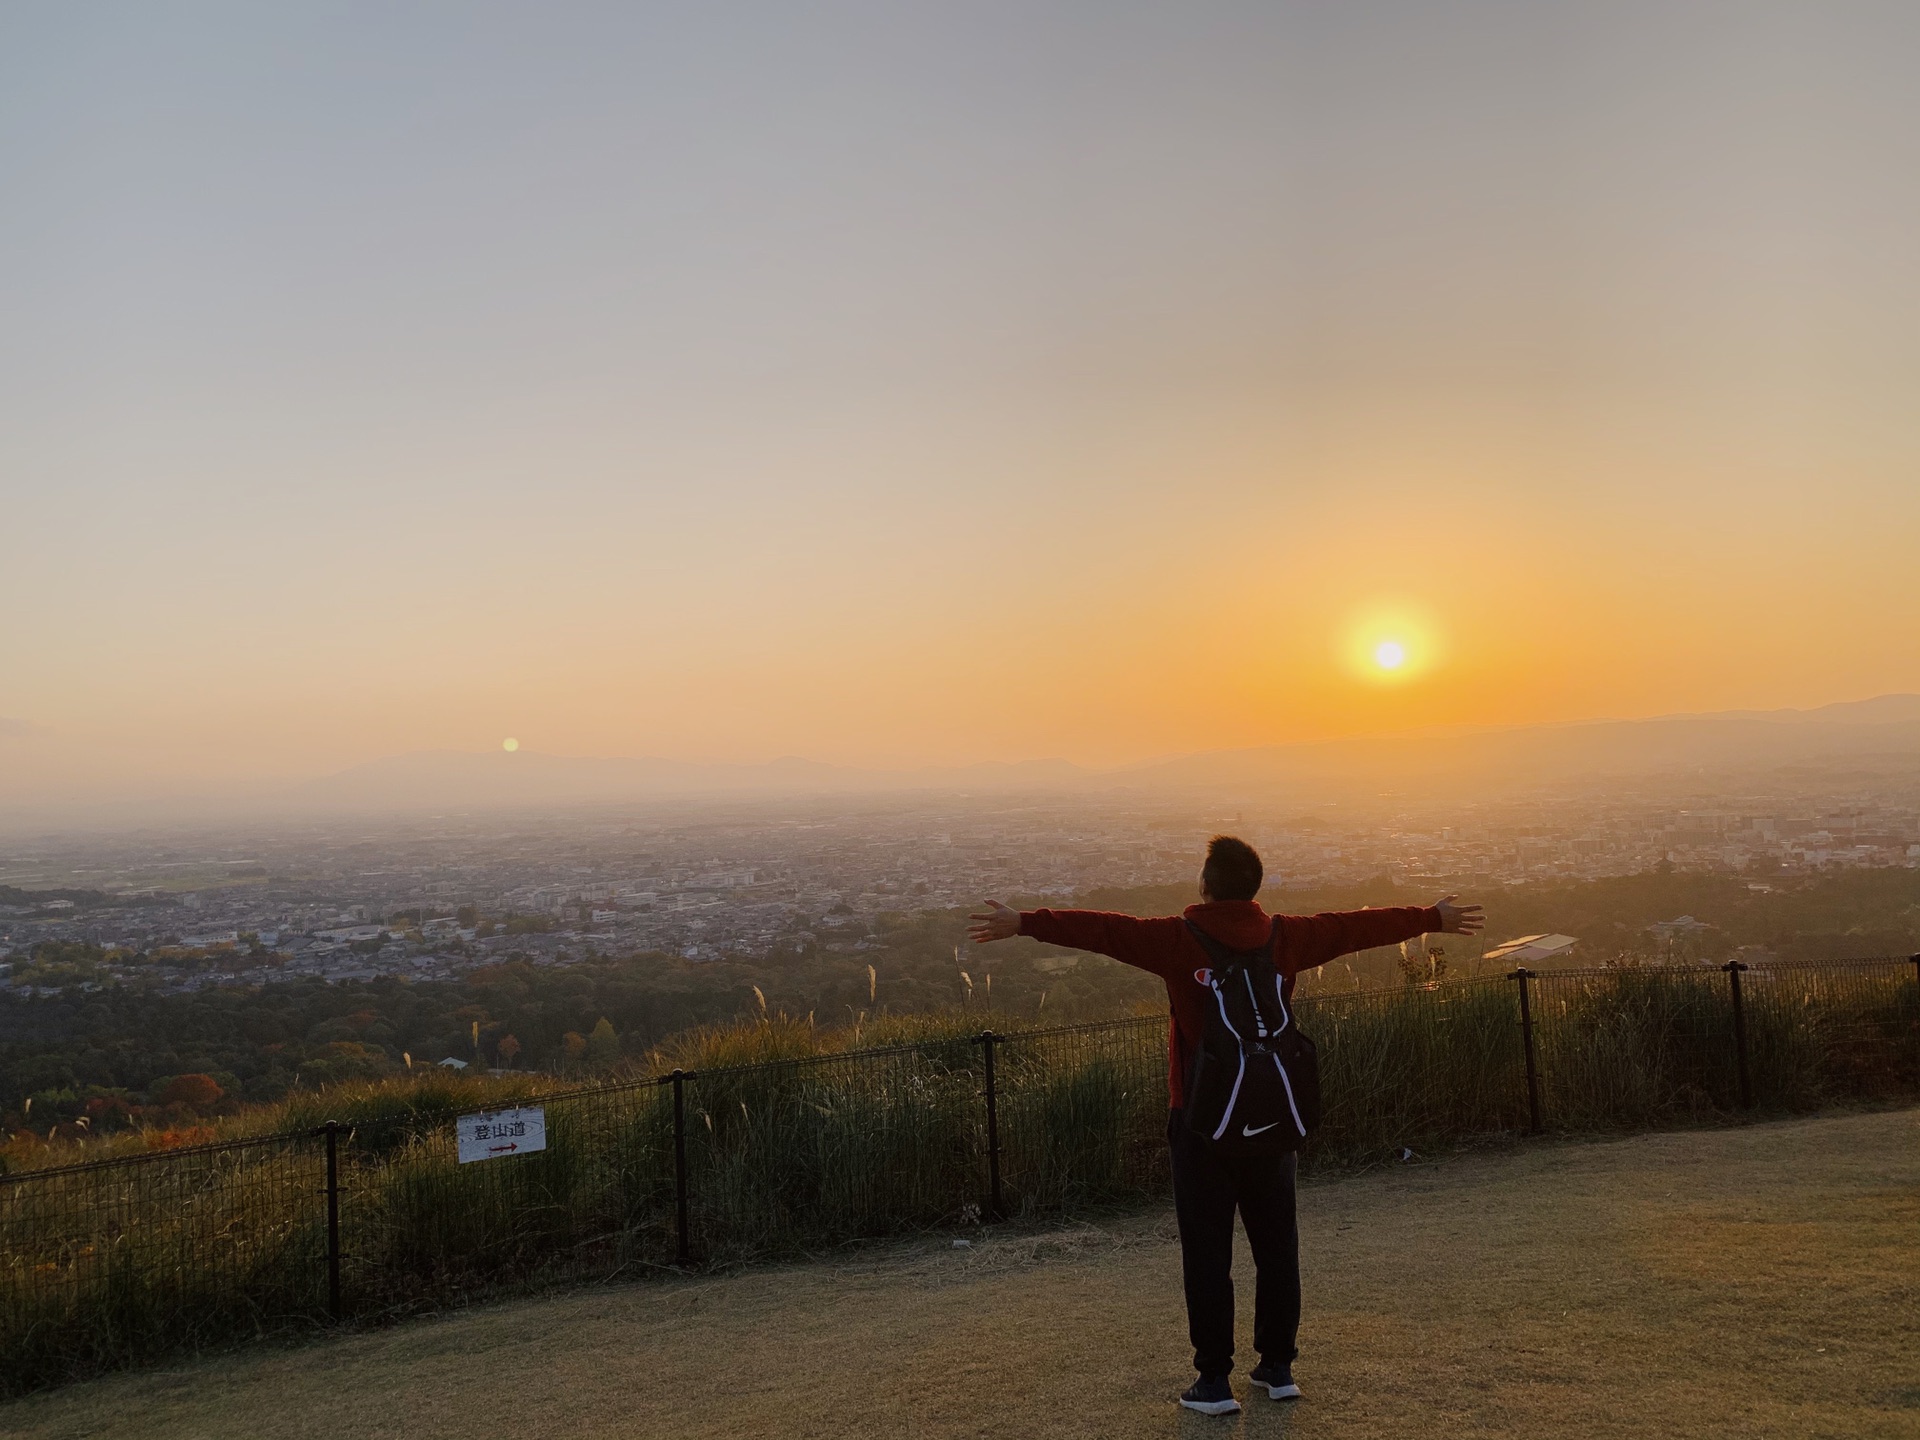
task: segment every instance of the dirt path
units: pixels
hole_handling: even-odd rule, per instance
[[[627,1286],[495,1307],[285,1351],[258,1352],[79,1386],[0,1407],[0,1434],[70,1440],[87,1437],[405,1440],[817,1437],[828,1440],[1054,1437],[1745,1436],[1920,1437],[1920,1111],[1908,1110],[1473,1156],[1307,1187],[1302,1202],[1308,1310],[1298,1374],[1308,1398],[1291,1407],[1260,1399],[1242,1416],[1216,1421],[1178,1411],[1171,1397],[1190,1379],[1170,1214],[982,1242],[969,1251],[926,1240],[834,1261],[718,1278]]]

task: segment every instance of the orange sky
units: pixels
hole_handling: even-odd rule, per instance
[[[1920,164],[1912,18],[1841,18],[1806,7],[1558,7],[1483,31],[1484,8],[1433,6],[1374,20],[1319,8],[1003,10],[918,18],[829,9],[805,27],[771,6],[747,21],[473,9],[452,34],[417,17],[338,37],[310,17],[233,14],[200,30],[143,15],[14,17],[0,47],[0,168],[25,222],[0,235],[0,607],[0,801],[236,784],[430,746],[758,760],[785,753],[878,765],[1059,756],[1092,763],[1365,731],[1819,703],[1920,687],[1920,409]],[[1391,633],[1410,647],[1406,678],[1384,685],[1348,663],[1356,639]]]

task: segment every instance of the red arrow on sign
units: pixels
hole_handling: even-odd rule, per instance
[[[517,1142],[502,1146],[492,1146],[489,1150],[489,1154],[498,1153],[505,1151],[517,1151]]]

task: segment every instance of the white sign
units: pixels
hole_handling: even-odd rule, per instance
[[[546,1144],[544,1108],[528,1107],[464,1116],[457,1121],[458,1159],[462,1163],[545,1150]]]

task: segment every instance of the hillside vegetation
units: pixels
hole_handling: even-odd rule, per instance
[[[965,946],[963,912],[918,912],[875,916],[863,951],[852,955],[813,949],[702,964],[664,955],[589,956],[572,965],[545,967],[510,959],[450,981],[304,981],[169,993],[122,981],[95,988],[86,947],[48,947],[15,968],[16,985],[0,992],[0,1125],[12,1134],[71,1141],[128,1130],[196,1136],[213,1126],[225,1134],[240,1111],[301,1093],[390,1079],[450,1057],[474,1066],[574,1081],[641,1063],[669,1037],[767,1012],[810,1020],[810,1033],[860,1036],[881,1018],[955,1011],[973,1026],[1044,1025],[1124,1015],[1165,1003],[1158,980],[1115,963],[1018,940],[983,950]],[[1490,941],[1551,930],[1580,936],[1579,962],[1716,960],[1742,947],[1762,947],[1783,960],[1920,951],[1920,870],[1878,870],[1764,884],[1729,876],[1678,873],[1516,888],[1489,893]],[[1295,911],[1425,902],[1435,897],[1382,882],[1337,890],[1269,892],[1268,904]],[[1307,986],[1307,993],[1402,984],[1395,951],[1337,961]],[[1076,903],[1145,914],[1174,912],[1193,898],[1189,884],[1089,893]],[[1711,926],[1670,958],[1646,927],[1688,913]],[[1481,944],[1448,940],[1448,975],[1476,974]]]

